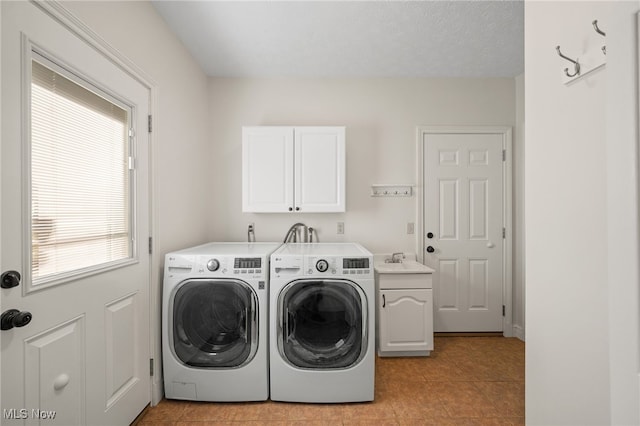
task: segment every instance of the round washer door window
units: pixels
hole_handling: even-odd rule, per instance
[[[257,298],[252,288],[244,282],[231,280],[194,280],[186,282],[177,289],[173,301],[173,313],[172,338],[174,352],[180,361],[187,365],[197,367],[219,367],[230,368],[242,366],[253,358],[257,349]]]
[[[347,368],[357,363],[361,358],[366,347],[366,301],[361,289],[351,281],[311,280],[291,283],[281,292],[279,300],[279,310],[281,325],[279,340],[280,352],[292,365],[303,368]]]

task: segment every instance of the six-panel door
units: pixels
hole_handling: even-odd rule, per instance
[[[502,312],[503,298],[503,252],[504,248],[503,231],[503,135],[499,133],[459,133],[426,133],[422,140],[424,151],[424,228],[425,263],[436,270],[433,276],[434,306],[434,327],[436,332],[486,332],[503,330]]]

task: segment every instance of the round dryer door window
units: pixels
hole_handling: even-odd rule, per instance
[[[179,286],[173,298],[172,341],[174,352],[180,361],[189,366],[227,368],[238,367],[250,361],[257,349],[257,298],[252,288],[242,281],[226,280],[190,280]]]
[[[357,363],[361,358],[366,347],[366,299],[360,288],[351,281],[323,280],[304,280],[293,282],[284,288],[279,297],[279,313],[281,324],[279,342],[281,355],[292,365],[303,368],[347,368]]]

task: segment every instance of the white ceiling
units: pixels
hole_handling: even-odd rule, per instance
[[[152,1],[154,6],[208,75],[226,77],[250,76],[255,77],[513,77],[524,72],[524,1],[488,1],[484,0],[462,1],[397,1]]]

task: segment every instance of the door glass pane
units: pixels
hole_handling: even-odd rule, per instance
[[[32,284],[37,285],[82,271],[133,257],[129,152],[130,109],[99,95],[100,91],[47,60],[34,54],[32,65],[31,98],[31,177],[31,254]]]
[[[173,302],[173,345],[176,356],[186,365],[201,367],[236,367],[248,362],[255,353],[257,325],[253,313],[257,306],[254,294],[250,287],[239,282],[206,280],[186,282],[176,293]]]
[[[305,368],[346,368],[356,363],[360,358],[363,347],[363,338],[365,331],[363,321],[363,303],[356,289],[350,283],[331,281],[306,281],[294,285],[285,293],[282,305],[283,323],[284,325],[282,347],[286,359],[294,365]]]

